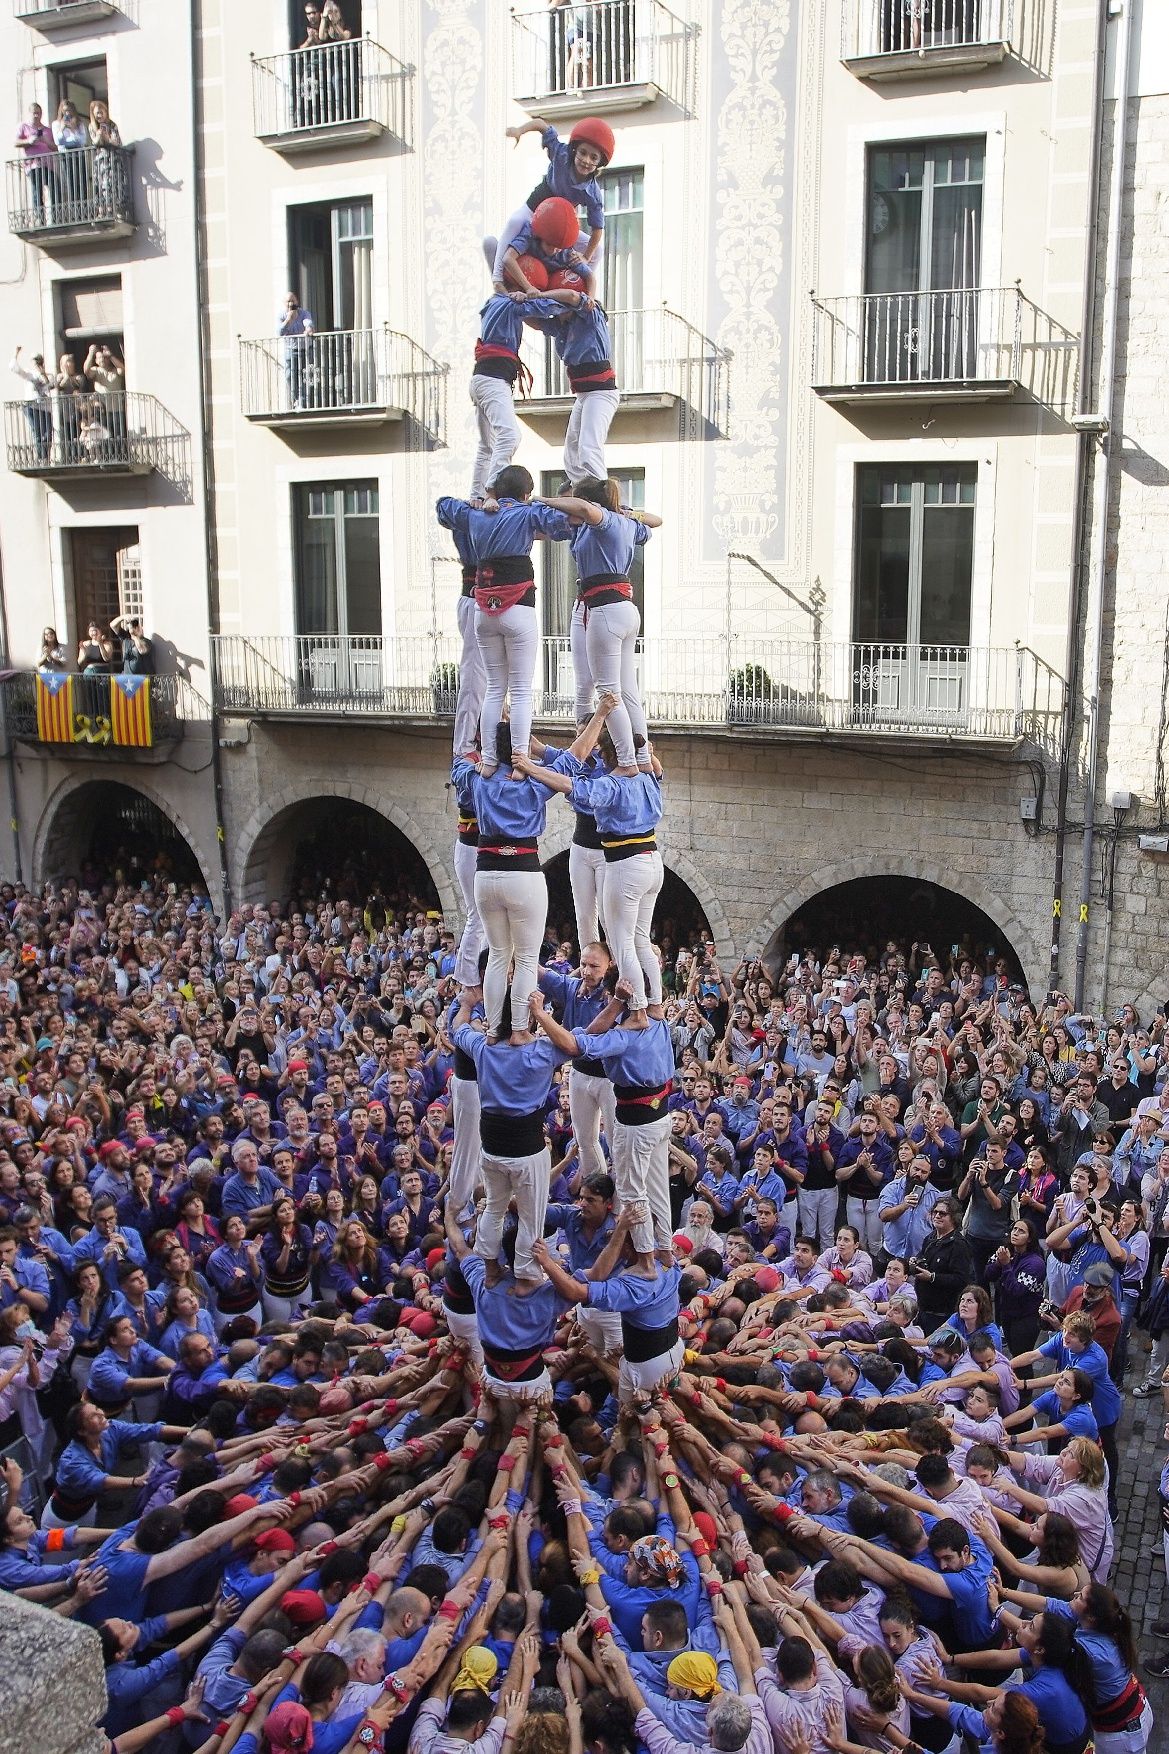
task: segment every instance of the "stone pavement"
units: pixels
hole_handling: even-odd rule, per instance
[[[1116,1523],[1116,1551],[1112,1587],[1131,1612],[1141,1660],[1169,1650],[1169,1640],[1153,1637],[1151,1624],[1169,1615],[1169,1594],[1164,1567],[1158,1482],[1169,1448],[1161,1437],[1166,1423],[1160,1397],[1139,1400],[1131,1396],[1131,1385],[1140,1381],[1146,1356],[1136,1332],[1127,1376],[1125,1402],[1118,1439],[1120,1462],[1119,1516]],[[1149,1754],[1165,1754],[1169,1749],[1169,1682],[1146,1676],[1140,1673],[1155,1714],[1155,1726],[1149,1744]]]

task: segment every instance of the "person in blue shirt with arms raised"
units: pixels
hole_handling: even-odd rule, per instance
[[[606,1166],[600,1143],[602,1125],[609,1150],[613,1149],[616,1121],[614,1091],[600,1060],[588,1053],[572,1060],[569,1094],[572,1130],[584,1176],[605,1172]],[[567,976],[542,967],[539,974],[539,990],[557,1008],[562,1026],[568,1031],[587,1030],[609,1003],[612,996],[606,981],[612,965],[609,953],[603,944],[593,942],[582,947],[579,976]]]
[[[537,132],[549,160],[547,172],[523,205],[511,215],[498,241],[492,238],[484,239],[484,249],[496,288],[501,290],[507,253],[521,248],[533,216],[543,202],[558,198],[575,210],[584,204],[590,232],[577,236],[575,255],[579,266],[597,263],[604,234],[604,198],[596,174],[611,162],[615,149],[615,137],[609,125],[598,117],[584,117],[573,126],[568,141],[562,143],[555,128],[540,117],[531,117],[526,123],[507,129],[507,136],[517,143],[528,133]]]

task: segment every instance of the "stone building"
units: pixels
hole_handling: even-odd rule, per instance
[[[303,6],[156,8],[137,0],[17,0],[0,33],[24,105],[107,100],[125,141],[110,202],[111,154],[95,146],[68,173],[11,163],[0,309],[25,362],[108,341],[126,365],[124,413],[49,390],[38,413],[11,378],[0,521],[10,674],[4,684],[15,833],[1,867],[37,882],[155,834],[228,905],[285,894],[305,851],[367,840],[388,860],[411,860],[445,912],[455,913],[447,771],[457,568],[431,513],[437,494],[467,491],[474,438],[466,381],[486,277],[480,247],[542,175],[538,133],[508,144],[508,125],[603,115],[614,127],[602,279],[623,398],[607,454],[625,495],[664,516],[635,586],[643,617],[642,685],[669,778],[666,909],[707,922],[724,958],[765,954],[852,917],[883,930],[945,930],[1012,957],[1034,990],[1074,985],[1079,953],[1086,1002],[1159,1001],[1168,928],[1159,901],[1164,803],[1166,592],[1158,577],[1166,463],[1159,273],[1168,251],[1169,24],[1155,5],[944,0],[901,8],[867,0],[589,0],[566,7],[484,0],[340,0],[349,39],[306,49]],[[77,676],[62,730],[33,674],[43,628],[53,625],[74,667],[87,622],[139,609],[155,639],[151,746],[137,747],[108,677]],[[540,723],[569,715],[569,567],[553,548],[541,560]],[[559,486],[566,387],[536,337],[519,456],[545,490]],[[314,316],[311,335],[279,336],[288,291]],[[554,811],[544,855],[557,875],[569,827]],[[1094,774],[1097,811],[1085,849],[1085,788]],[[1078,945],[1083,862],[1089,913]]]

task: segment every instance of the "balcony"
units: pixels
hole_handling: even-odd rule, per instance
[[[47,34],[83,24],[98,23],[122,13],[124,8],[113,0],[14,0],[15,18]]]
[[[290,432],[303,429],[357,427],[407,420],[434,439],[444,435],[447,367],[436,361],[413,340],[385,326],[381,329],[333,331],[240,343],[242,413],[253,422]]]
[[[355,145],[389,136],[403,145],[408,140],[410,70],[376,42],[365,38],[297,50],[252,61],[254,131],[260,142],[284,153],[320,151],[336,145]]]
[[[531,114],[554,119],[637,110],[664,98],[684,114],[693,110],[693,30],[657,0],[594,0],[583,4],[573,0],[572,5],[531,10],[512,14],[513,84],[516,102]]]
[[[139,679],[100,674],[45,675],[18,670],[1,676],[4,722],[9,737],[55,752],[112,751],[121,756],[128,751],[144,752],[180,740],[189,722],[209,717],[206,702],[201,701],[186,678],[174,673]]]
[[[613,312],[609,319],[613,362],[621,400],[615,423],[631,415],[651,415],[686,408],[696,415],[700,430],[725,435],[728,422],[728,376],[730,355],[672,310],[661,308]],[[516,398],[516,412],[528,421],[563,420],[572,408],[575,399],[551,339],[528,330],[522,354],[534,378],[527,398]]]
[[[977,72],[1001,63],[1011,51],[1011,33],[1015,0],[844,0],[842,54],[844,65],[858,78],[879,81],[944,77],[950,74]]]
[[[90,147],[8,161],[6,168],[9,230],[15,235],[50,249],[128,237],[136,228],[132,179],[133,148]]]
[[[684,638],[679,636],[641,641],[638,664],[642,696],[651,724],[657,728],[812,739],[837,733],[995,744],[1029,741],[1050,750],[1058,747],[1064,696],[1063,680],[1029,649],[758,639],[743,636]],[[213,657],[217,704],[224,711],[254,716],[446,720],[453,715],[460,644],[455,638],[305,635],[213,638]],[[573,668],[568,639],[544,639],[536,667],[536,717],[571,721],[574,714]]]
[[[825,401],[844,404],[922,401],[981,402],[1025,396],[1055,409],[1069,406],[1074,398],[1078,351],[1078,339],[1034,306],[1017,287],[894,292],[814,300],[813,388]]]
[[[185,454],[189,435],[155,397],[134,392],[113,396],[54,394],[47,403],[11,402],[5,404],[5,438],[8,469],[18,474],[48,480],[58,480],[159,473],[178,483],[190,472]]]

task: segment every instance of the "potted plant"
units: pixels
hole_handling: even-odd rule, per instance
[[[728,723],[770,723],[774,717],[777,689],[766,669],[762,665],[750,663],[731,672],[728,682]]]
[[[459,669],[456,663],[447,661],[435,663],[430,676],[434,711],[437,716],[450,716],[454,713],[459,683]]]

